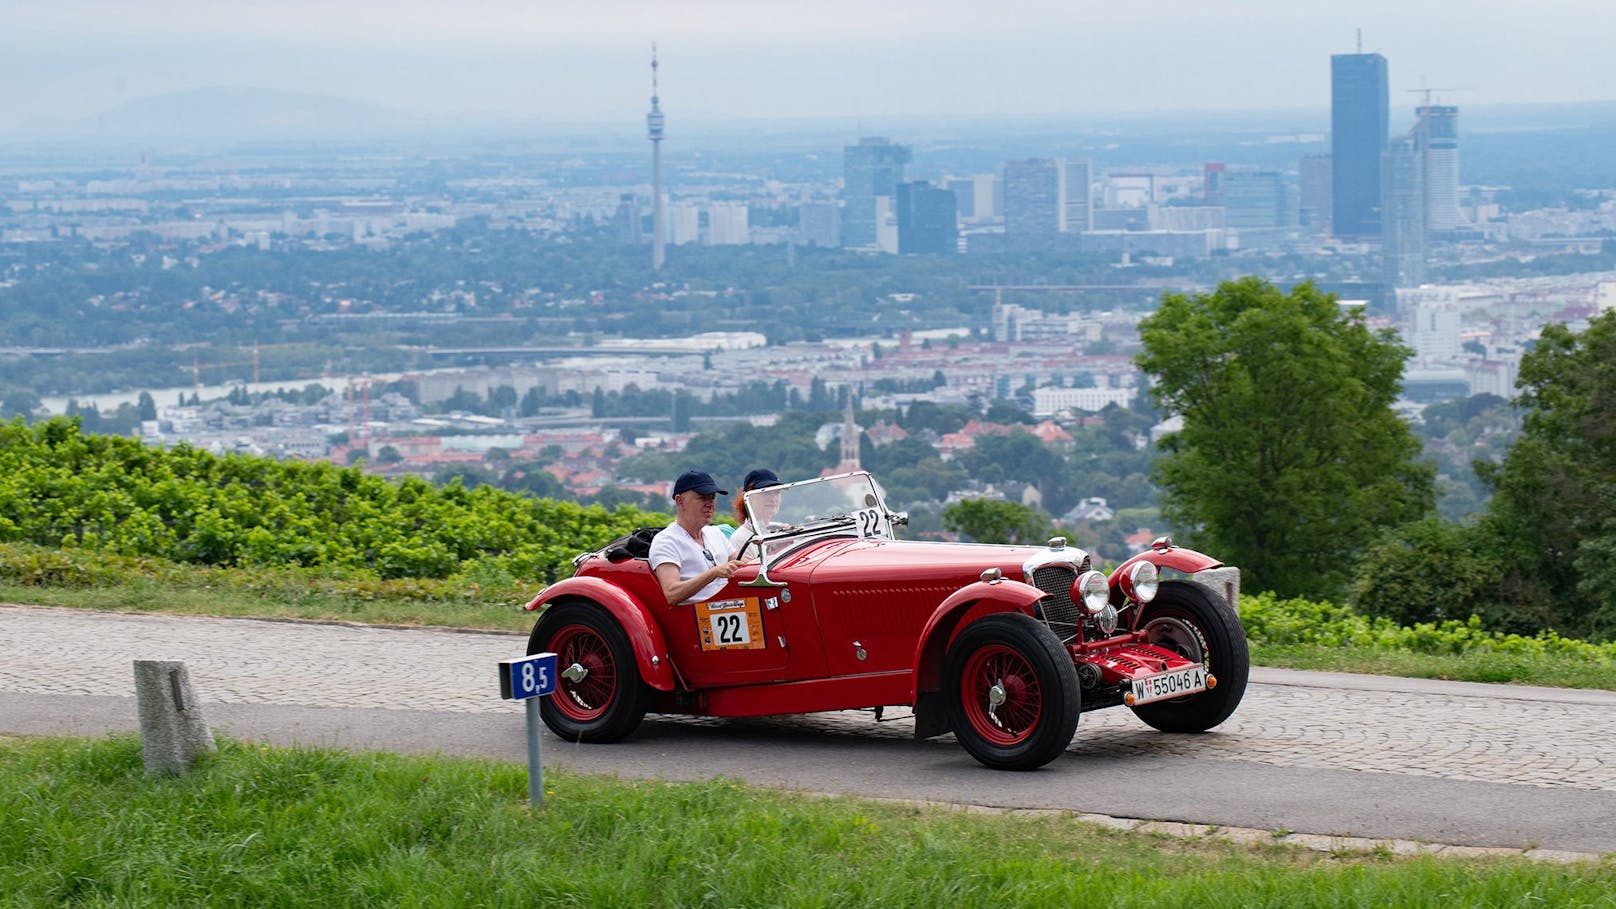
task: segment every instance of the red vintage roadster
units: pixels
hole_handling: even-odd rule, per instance
[[[1032,769],[1048,763],[1069,747],[1082,711],[1125,705],[1147,724],[1167,732],[1201,732],[1224,722],[1243,697],[1249,670],[1247,643],[1235,609],[1239,574],[1208,556],[1160,539],[1106,576],[1092,567],[1089,554],[1057,537],[1044,547],[899,541],[893,531],[907,516],[888,510],[879,486],[868,473],[856,472],[747,492],[756,532],[747,564],[711,600],[668,606],[646,558],[653,529],[640,530],[575,559],[576,574],[543,590],[526,608],[543,611],[530,635],[528,653],[557,652],[560,681],[540,710],[551,731],[569,741],[610,742],[632,734],[647,713],[745,717],[898,706],[912,707],[917,738],[952,732],[970,755],[991,768]]]

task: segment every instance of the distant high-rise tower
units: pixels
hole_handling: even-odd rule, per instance
[[[1459,210],[1458,107],[1426,104],[1418,107],[1414,136],[1419,145],[1423,162],[1425,185],[1425,230],[1434,233],[1457,231],[1469,227]]]
[[[958,251],[957,198],[952,191],[932,186],[927,180],[898,184],[896,200],[898,232],[898,253],[903,254],[953,254]]]
[[[1408,288],[1424,284],[1426,263],[1424,167],[1416,132],[1392,141],[1384,154],[1381,223],[1383,283],[1387,288]]]
[[[665,204],[661,182],[660,146],[664,136],[665,118],[659,107],[657,76],[658,65],[655,44],[653,43],[651,63],[652,83],[651,109],[647,116],[648,137],[653,146],[653,181],[652,185],[653,205],[653,269],[661,269],[665,260],[666,224]]]
[[[1063,168],[1060,161],[1035,158],[1006,161],[1004,173],[1004,193],[1005,243],[1011,249],[1020,251],[1049,248],[1057,244],[1063,221]]]
[[[1093,230],[1092,191],[1092,162],[1087,159],[1070,159],[1062,162],[1062,216],[1061,231],[1069,233],[1082,233]]]
[[[858,145],[844,147],[844,180],[841,243],[851,247],[875,247],[879,241],[878,197],[895,198],[898,183],[903,182],[903,167],[912,159],[909,147],[891,143],[888,139],[879,137],[860,138]]]
[[[1332,232],[1338,237],[1359,239],[1374,237],[1380,233],[1381,163],[1389,135],[1389,89],[1387,60],[1378,53],[1335,54],[1331,58],[1332,93],[1331,138],[1332,168]]]
[[[1289,227],[1295,223],[1291,202],[1290,189],[1283,174],[1273,171],[1256,171],[1240,169],[1226,169],[1220,176],[1219,182],[1226,227],[1238,229],[1265,229]]]
[[[1302,158],[1299,167],[1299,222],[1310,234],[1321,234],[1331,221],[1331,183],[1332,163],[1330,155],[1309,155]]]
[[[612,220],[618,245],[637,246],[643,242],[643,218],[636,196],[632,193],[620,194],[620,202]]]

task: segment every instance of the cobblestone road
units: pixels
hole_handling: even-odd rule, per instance
[[[1164,736],[1146,727],[1123,708],[1085,714],[1071,749],[1076,754],[1193,754],[1237,762],[1399,774],[1465,781],[1616,792],[1616,693],[1567,691],[1257,669],[1239,711],[1211,737]],[[0,606],[0,693],[131,697],[133,659],[184,660],[199,698],[205,702],[322,707],[372,707],[476,713],[511,711],[498,696],[496,661],[521,654],[526,638],[514,635]],[[780,720],[795,726],[859,724],[872,736],[909,736],[907,721],[874,724],[866,711]]]

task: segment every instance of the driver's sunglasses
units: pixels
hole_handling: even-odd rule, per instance
[[[714,556],[707,548],[703,548],[702,552],[704,556],[711,565],[716,565],[716,561]]]

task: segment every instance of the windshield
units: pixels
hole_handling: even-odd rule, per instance
[[[746,493],[745,499],[753,528],[760,538],[803,535],[816,529],[861,537],[894,538],[889,517],[878,488],[869,474],[860,472],[756,490]]]

